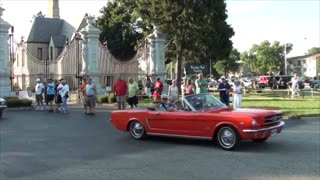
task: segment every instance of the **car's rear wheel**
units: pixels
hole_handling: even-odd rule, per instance
[[[265,138],[252,139],[252,141],[257,143],[261,143],[265,142],[268,138],[269,137]]]
[[[135,139],[143,139],[146,135],[145,129],[144,128],[142,124],[138,121],[132,121],[130,124],[130,130],[129,128],[131,136]]]
[[[240,140],[238,133],[236,129],[230,126],[223,126],[218,130],[217,137],[216,137],[219,144],[221,148],[225,149],[226,150],[233,150],[238,144]]]

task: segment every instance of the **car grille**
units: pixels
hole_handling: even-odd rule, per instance
[[[280,120],[281,118],[282,120],[282,113],[278,113],[280,114],[277,114],[270,116],[265,117],[265,119],[264,123],[267,124],[276,122]]]

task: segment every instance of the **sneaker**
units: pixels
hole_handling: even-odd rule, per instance
[[[40,107],[38,106],[34,109],[36,110],[40,110]]]
[[[44,110],[44,107],[41,107],[40,110]]]

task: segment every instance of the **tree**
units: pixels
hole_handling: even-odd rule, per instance
[[[176,77],[179,89],[180,87],[182,68],[182,61],[185,60],[191,59],[202,62],[212,60],[222,59],[228,56],[232,48],[232,43],[230,39],[234,34],[233,30],[226,22],[227,17],[226,10],[226,5],[224,0],[214,0],[216,1],[201,0],[136,0],[138,7],[136,11],[146,23],[157,25],[166,36],[167,40],[166,49],[167,57],[172,60],[174,57],[176,64]]]
[[[151,28],[144,23],[134,12],[134,10],[137,6],[136,1],[119,0],[115,0],[107,3],[101,10],[102,15],[97,19],[97,27],[101,29],[100,40],[102,43],[106,44],[109,49],[114,56],[119,59],[124,61],[130,59],[135,55],[137,50],[141,45],[146,35],[151,32]]]
[[[276,41],[274,41],[272,45],[268,40],[264,41],[259,45],[254,44],[250,50],[246,51],[241,54],[241,60],[243,60],[248,66],[251,71],[256,74],[270,74],[275,71],[280,72],[284,69],[284,58],[285,54],[288,54],[292,49],[293,45],[289,43],[285,45],[280,45],[280,42]]]
[[[33,19],[39,17],[44,18],[46,16],[41,12],[43,11],[39,11],[37,14],[33,15]]]
[[[240,67],[240,65],[237,61],[241,60],[240,59],[240,53],[236,50],[238,49],[232,49],[232,50],[229,56],[225,59],[217,61],[214,65],[215,70],[220,74],[224,74],[226,76],[229,72],[233,72],[233,73],[238,71]]]
[[[320,53],[320,47],[312,47],[311,50],[310,48],[306,54],[308,55],[312,55],[318,53]]]

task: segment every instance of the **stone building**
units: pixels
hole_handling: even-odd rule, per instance
[[[136,80],[141,79],[146,79],[146,75],[164,80],[165,76],[164,44],[165,40],[163,35],[157,30],[148,37],[149,41],[144,48],[140,48],[134,57],[126,61],[119,60],[113,56],[107,47],[100,43],[99,38],[101,31],[93,25],[94,17],[85,15],[82,21],[78,27],[74,28],[66,21],[59,18],[59,0],[49,0],[50,9],[52,9],[50,17],[37,17],[34,21],[28,37],[26,41],[22,39],[20,42],[16,42],[17,48],[15,52],[16,60],[13,65],[14,73],[14,83],[22,89],[35,86],[36,78],[41,78],[44,80],[47,78],[59,79],[61,78],[66,79],[71,89],[76,89],[79,85],[83,76],[90,76],[97,86],[99,92],[102,93],[106,85],[112,85],[115,78],[118,74],[122,74],[125,79],[131,77]]]

